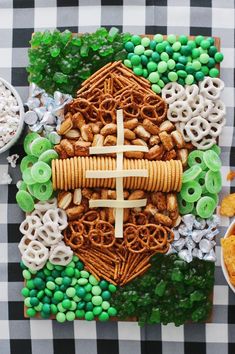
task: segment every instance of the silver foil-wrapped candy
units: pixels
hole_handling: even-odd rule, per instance
[[[218,231],[217,227],[221,221],[217,215],[213,215],[210,219],[202,219],[195,216],[191,214],[187,214],[182,217],[182,221],[177,228],[174,229],[174,240],[171,246],[171,254],[173,251],[177,252],[179,257],[188,262],[192,261],[193,257],[209,261],[216,261],[216,256],[214,250],[215,244],[216,246],[215,238],[219,231]]]
[[[57,144],[60,142],[60,138],[57,132],[59,126],[64,119],[64,107],[72,100],[72,96],[56,91],[54,92],[54,96],[51,96],[42,89],[38,87],[34,84],[31,84],[29,89],[30,94],[26,104],[30,110],[25,114],[25,121],[28,125],[30,130],[34,132],[43,132],[44,136],[48,137],[53,144]],[[53,136],[52,133],[56,133]]]

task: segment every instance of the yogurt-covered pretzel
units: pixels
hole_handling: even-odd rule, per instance
[[[51,248],[49,256],[49,260],[52,264],[65,266],[66,265],[71,262],[71,261],[73,257],[73,252],[70,247],[66,246],[64,242],[62,241],[56,245],[52,247]]]
[[[23,263],[30,269],[34,270],[38,270],[42,269],[46,262],[49,256],[49,251],[41,242],[34,240],[27,245],[27,249],[25,251],[22,256]]]
[[[185,125],[185,129],[186,131],[188,136],[192,142],[196,142],[199,141],[210,132],[210,125],[207,120],[199,116],[195,117],[194,117]]]
[[[42,225],[42,223],[39,217],[35,215],[27,215],[25,219],[20,225],[20,232],[23,234],[27,234],[30,239],[31,236],[32,240],[35,233],[36,229]]]
[[[210,113],[207,118],[209,122],[213,122],[212,123],[216,122],[216,123],[220,121],[224,116],[225,118],[226,113],[226,109],[225,104],[220,100],[218,100],[214,102],[214,105],[210,112]]]
[[[162,90],[162,97],[168,104],[172,103],[176,100],[180,98],[184,94],[184,90],[183,86],[175,82],[170,82],[166,84]]]
[[[170,105],[167,112],[167,117],[171,122],[175,122],[175,123],[180,121],[182,122],[186,122],[190,120],[192,116],[192,110],[188,103],[186,101],[182,101],[178,100],[180,101],[176,101],[171,104]]]
[[[197,149],[201,150],[205,150],[210,149],[215,143],[216,145],[216,139],[214,138],[208,138],[204,137],[201,141],[193,142],[192,143],[196,148],[197,146]]]
[[[200,115],[200,114],[203,110],[204,104],[204,97],[201,95],[196,95],[190,104],[190,106],[192,110],[192,116],[194,117]]]
[[[57,243],[62,240],[63,236],[60,232],[58,228],[58,224],[56,223],[48,222],[41,226],[36,230],[36,238],[41,241],[44,245],[49,246],[53,245]]]
[[[46,211],[50,209],[54,209],[57,208],[57,200],[58,199],[54,198],[52,199],[51,199],[47,201],[41,201],[35,204],[35,209],[45,213]]]
[[[224,83],[221,79],[217,78],[205,77],[205,79],[199,83],[200,91],[201,94],[205,97],[211,100],[217,100],[220,96],[221,92],[224,88]]]

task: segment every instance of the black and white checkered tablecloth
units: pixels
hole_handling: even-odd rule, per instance
[[[219,239],[224,233],[230,221],[227,217],[221,220],[221,233],[217,240],[217,249],[216,278],[214,290],[214,304],[212,322],[205,324],[189,324],[180,327],[155,325],[139,328],[137,323],[123,322],[114,322],[104,323],[80,321],[62,324],[49,320],[29,320],[23,318],[23,304],[20,292],[22,282],[17,245],[21,237],[18,228],[23,216],[15,202],[16,182],[20,177],[19,164],[15,170],[8,166],[6,159],[8,153],[4,153],[0,158],[0,179],[3,172],[9,172],[13,179],[11,186],[0,185],[0,354],[97,354],[162,354],[223,354],[235,354],[235,296],[227,286],[220,266],[220,252]],[[231,182],[226,181],[226,175],[230,168],[235,166],[234,103],[234,34],[234,0],[56,0],[0,0],[0,76],[11,82],[18,90],[24,100],[27,98],[28,91],[27,74],[25,68],[27,64],[27,50],[32,31],[50,28],[69,29],[75,32],[93,31],[101,25],[108,27],[115,26],[125,31],[141,34],[169,33],[214,36],[221,37],[221,49],[225,56],[221,66],[221,76],[225,83],[226,87],[223,93],[223,99],[227,107],[227,124],[220,139],[222,150],[223,189],[220,197],[231,191],[235,192],[235,181]],[[9,153],[24,153],[18,144]]]

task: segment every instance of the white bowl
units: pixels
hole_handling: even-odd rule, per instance
[[[1,148],[0,149],[0,154],[11,148],[17,141],[19,138],[23,130],[24,124],[24,109],[22,101],[18,93],[14,87],[8,82],[2,78],[0,78],[0,81],[10,90],[12,94],[16,99],[19,106],[19,124],[14,136],[13,136],[11,140]]]
[[[224,276],[229,286],[234,293],[235,293],[235,287],[231,282],[229,278],[229,275],[224,261],[223,250],[222,245],[221,248],[221,265]],[[224,237],[225,238],[226,238],[233,234],[234,236],[235,234],[235,219],[230,225]]]

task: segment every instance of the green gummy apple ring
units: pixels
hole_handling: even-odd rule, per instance
[[[39,161],[42,161],[50,165],[51,165],[51,161],[54,159],[57,159],[59,157],[57,152],[55,150],[51,149],[48,150],[43,152],[39,157]]]
[[[189,166],[191,167],[195,165],[196,165],[200,166],[202,170],[208,169],[203,159],[204,152],[199,150],[195,150],[191,152],[188,157],[188,161],[187,161]]]
[[[205,181],[206,171],[202,171],[195,179],[200,185],[202,188],[202,195],[205,192],[207,192],[205,184]]]
[[[208,150],[204,152],[203,159],[207,167],[211,170],[215,172],[220,170],[221,168],[221,162],[220,158],[216,152],[212,150]]]
[[[195,165],[186,170],[183,174],[183,178],[182,182],[184,183],[194,180],[202,171],[201,167],[199,165]]]
[[[189,181],[191,182],[184,183],[182,186],[181,192],[180,193],[183,199],[187,202],[191,203],[195,202],[201,197],[202,189],[200,185],[197,181]]]
[[[215,209],[216,205],[214,199],[208,196],[203,196],[205,197],[200,198],[197,203],[196,208],[197,213],[201,218],[205,218],[206,219],[211,217]]]
[[[34,156],[38,157],[44,152],[50,149],[51,149],[51,144],[49,140],[45,138],[41,137],[36,138],[31,144],[31,152]]]
[[[218,205],[219,201],[219,199],[218,194],[214,194],[207,192],[206,191],[204,195],[204,192],[202,196],[204,196],[202,197],[207,196],[213,199],[214,200],[216,205]]]
[[[31,155],[31,145],[33,141],[40,137],[41,136],[37,133],[34,132],[27,134],[24,140],[23,147],[24,145],[24,151],[25,151],[27,155]]]
[[[48,181],[44,183],[37,183],[32,187],[33,189],[33,194],[35,197],[37,199],[41,201],[45,201],[51,198],[53,191],[52,181]]]
[[[31,185],[27,185],[27,189],[29,193],[30,193],[34,200],[34,195],[33,188],[36,183],[35,183]]]
[[[27,185],[31,185],[35,183],[36,181],[32,175],[31,168],[29,167],[27,168],[23,171],[23,172],[22,176],[23,180]]]
[[[221,148],[216,144],[215,144],[209,149],[212,150],[218,155],[222,154],[221,153]]]
[[[19,184],[18,190],[22,190],[27,191],[27,187],[28,187],[26,183],[23,181],[21,181],[20,186]]]
[[[191,213],[194,207],[194,203],[191,203],[187,202],[182,198],[180,194],[178,196],[178,205],[180,214],[184,215],[187,214]]]
[[[222,187],[222,179],[220,171],[216,171],[216,172],[210,170],[208,171],[207,172],[205,178],[205,185],[208,192],[214,194],[218,194],[220,191]]]
[[[37,162],[37,158],[34,156],[32,155],[28,155],[24,157],[21,161],[20,165],[20,169],[23,174],[24,170],[30,167],[32,167],[33,164]]]
[[[33,165],[31,169],[31,172],[32,176],[37,183],[44,183],[48,181],[51,177],[51,169],[49,165],[42,161],[39,161]]]
[[[27,192],[23,190],[19,190],[16,194],[16,200],[20,208],[25,212],[32,212],[34,208],[34,202],[32,196]]]

